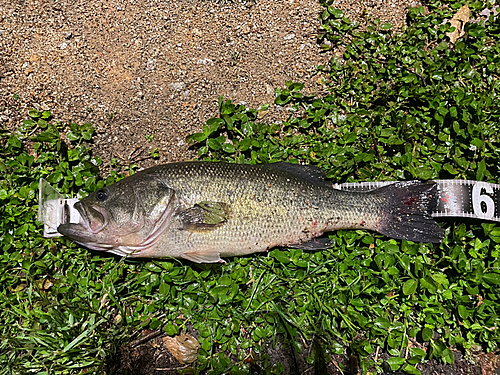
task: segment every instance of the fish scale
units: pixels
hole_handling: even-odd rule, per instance
[[[314,239],[329,230],[369,228],[394,238],[404,238],[416,241],[439,242],[443,235],[442,229],[430,218],[437,192],[435,184],[414,181],[397,183],[368,192],[353,192],[334,189],[331,183],[325,181],[320,168],[282,163],[259,165],[246,165],[205,162],[185,162],[168,164],[147,169],[103,189],[82,200],[77,208],[84,215],[81,224],[64,224],[58,229],[61,233],[90,248],[138,257],[163,258],[168,257],[183,258],[198,262],[219,262],[222,257],[243,255],[264,251],[276,246],[289,246],[307,249],[320,249],[329,246],[327,238]],[[120,223],[113,222],[114,218],[120,218]],[[128,233],[126,228],[137,228]],[[126,204],[122,197],[128,197]]]

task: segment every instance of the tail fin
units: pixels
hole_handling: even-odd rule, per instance
[[[432,211],[436,209],[438,202],[438,189],[436,184],[431,182],[409,181],[399,182],[377,189],[374,193],[383,194],[386,199],[386,203],[383,217],[375,230],[389,237],[397,239],[404,239],[416,242],[440,243],[444,237],[444,231],[439,225],[431,216]]]

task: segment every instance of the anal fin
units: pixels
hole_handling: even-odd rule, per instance
[[[329,248],[333,246],[333,242],[327,237],[317,237],[319,238],[314,238],[306,242],[304,242],[297,244],[289,245],[286,247],[306,250],[320,250]]]

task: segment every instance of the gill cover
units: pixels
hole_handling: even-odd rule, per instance
[[[171,189],[156,175],[145,175],[139,173],[95,192],[74,205],[81,215],[81,220],[79,224],[63,224],[58,227],[58,231],[78,243],[91,249],[107,251],[118,254],[123,255],[144,250],[153,245],[160,234],[168,225],[174,209],[174,202],[175,192]]]

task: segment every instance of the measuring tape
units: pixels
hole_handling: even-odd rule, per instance
[[[478,181],[464,180],[432,180],[438,185],[439,197],[439,202],[436,209],[432,214],[433,217],[461,217],[495,221],[500,221],[500,185]],[[380,181],[376,182],[347,183],[339,184],[335,184],[334,187],[341,190],[352,191],[368,191],[396,182],[394,181]]]
[[[58,225],[65,223],[79,223],[80,217],[79,212],[74,208],[74,204],[79,200],[76,198],[70,199],[66,199],[44,179],[40,177],[39,184],[39,196],[38,219],[39,221],[44,223],[44,237],[47,238],[58,237],[62,235],[57,231]]]
[[[439,195],[437,209],[430,214],[434,217],[461,217],[495,221],[500,222],[500,185],[496,184],[467,180],[433,180],[438,186]],[[44,222],[44,237],[54,237],[61,236],[57,231],[57,227],[63,223],[78,223],[80,217],[78,212],[73,206],[79,199],[65,199],[53,188],[45,180],[41,179],[39,187],[39,221]],[[394,183],[396,181],[379,181],[375,182],[333,184],[334,188],[347,191],[368,191]]]

